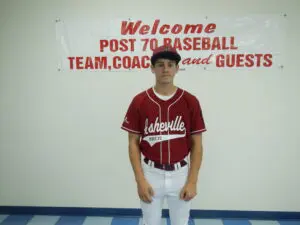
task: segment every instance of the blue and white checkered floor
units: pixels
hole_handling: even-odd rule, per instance
[[[0,215],[0,225],[141,225],[141,219],[137,217],[112,217],[76,216],[52,216],[30,215]],[[189,221],[189,225],[300,225],[300,220],[295,221],[289,220],[276,221],[270,220],[256,220],[234,219],[192,219]],[[170,220],[164,217],[162,225],[170,225]]]

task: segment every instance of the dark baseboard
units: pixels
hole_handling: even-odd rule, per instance
[[[120,216],[124,217],[135,216],[141,216],[141,210],[136,208],[98,208],[76,207],[51,207],[29,206],[0,206],[0,214],[6,214],[13,215],[11,214],[50,215],[62,215],[85,216],[94,216],[113,217]],[[278,220],[300,220],[300,212],[269,211],[250,211],[228,210],[197,210],[191,209],[191,218],[221,219],[237,219]],[[168,210],[164,209],[163,212],[163,217],[168,217]]]

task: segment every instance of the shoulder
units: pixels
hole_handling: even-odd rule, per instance
[[[195,95],[190,92],[186,90],[182,89],[183,93],[183,96],[182,96],[186,102],[191,103],[189,104],[194,104],[199,102],[198,98],[195,96],[197,95]]]
[[[139,106],[146,98],[147,100],[148,93],[147,93],[149,89],[145,90],[144,90],[136,94],[132,99],[132,104],[136,105],[134,106]]]

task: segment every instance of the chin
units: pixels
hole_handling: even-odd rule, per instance
[[[171,84],[173,82],[171,81],[161,81],[158,83],[163,84]]]

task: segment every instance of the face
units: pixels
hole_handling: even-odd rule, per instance
[[[158,59],[155,64],[155,65],[151,67],[152,72],[155,74],[156,78],[156,82],[160,84],[172,84],[175,74],[178,72],[179,68],[175,61],[167,59]]]

